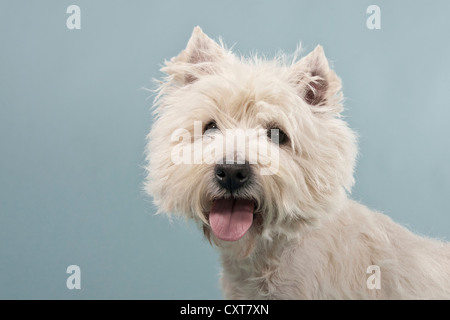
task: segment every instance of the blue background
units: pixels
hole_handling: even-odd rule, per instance
[[[140,88],[153,86],[151,79],[161,77],[159,69],[163,61],[179,53],[185,46],[194,26],[200,25],[211,38],[221,37],[240,54],[262,52],[270,56],[281,50],[292,52],[301,41],[307,53],[320,43],[343,81],[346,98],[346,119],[360,136],[360,150],[353,198],[388,215],[418,233],[443,239],[450,238],[450,126],[450,108],[448,95],[450,86],[450,2],[440,1],[230,1],[23,1],[1,0],[0,9],[0,299],[201,299],[222,298],[218,282],[220,268],[218,255],[195,227],[188,223],[170,222],[163,216],[155,216],[151,200],[142,193],[145,137],[151,125],[151,93]],[[368,30],[366,7],[375,3],[381,7],[381,30]],[[81,7],[81,30],[68,30],[66,9],[71,3]],[[81,290],[68,290],[66,269],[71,263],[81,267]]]

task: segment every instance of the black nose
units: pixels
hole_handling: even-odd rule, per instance
[[[251,176],[251,169],[249,163],[245,161],[245,164],[217,164],[215,168],[215,173],[216,179],[220,185],[226,189],[231,192],[235,191],[241,187],[246,184]]]

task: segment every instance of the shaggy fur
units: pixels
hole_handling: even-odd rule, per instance
[[[152,196],[159,211],[194,219],[204,231],[205,235],[220,251],[223,270],[221,282],[225,298],[240,299],[418,299],[450,298],[450,244],[415,235],[383,214],[372,211],[348,198],[354,180],[353,175],[357,150],[355,134],[341,117],[342,105],[341,81],[331,69],[320,46],[301,59],[281,55],[271,60],[254,57],[248,59],[236,56],[221,43],[211,40],[196,26],[186,49],[166,63],[162,70],[168,76],[160,82],[154,106],[156,119],[148,136],[146,192]],[[195,129],[195,122],[200,120],[203,125],[213,120],[219,129],[216,135],[224,134],[225,130],[252,129],[266,131],[277,127],[287,134],[287,144],[273,145],[272,160],[278,169],[272,174],[261,174],[261,169],[269,164],[251,164],[253,175],[249,183],[231,195],[218,184],[214,177],[215,163],[198,162],[198,152],[206,159],[209,145],[217,143],[217,139],[205,139]],[[255,203],[253,223],[243,237],[236,241],[224,241],[217,238],[210,228],[209,217],[214,199],[231,196],[240,199],[252,199]],[[173,163],[173,149],[179,147],[188,152],[193,163]],[[366,270],[372,265],[379,266],[380,288],[370,288],[368,279],[372,274]],[[173,139],[173,133],[182,128],[189,138]],[[245,154],[251,151],[248,146],[233,152]],[[260,137],[256,144],[269,141]],[[261,152],[259,147],[251,152]],[[262,160],[267,155],[258,154]]]

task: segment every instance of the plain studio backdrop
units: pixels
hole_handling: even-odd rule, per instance
[[[159,69],[164,61],[183,50],[194,27],[198,24],[213,39],[221,37],[237,54],[249,55],[258,51],[270,57],[280,50],[293,51],[301,41],[306,54],[320,43],[343,83],[347,121],[359,134],[360,147],[353,198],[388,215],[418,234],[450,240],[450,105],[448,96],[450,85],[450,1],[259,1],[110,1],[4,1],[0,2],[0,299],[220,299],[219,277],[220,264],[218,255],[192,223],[169,222],[164,216],[156,216],[151,200],[142,193],[145,137],[152,123],[152,95],[141,88],[153,88],[152,78],[162,77]],[[369,30],[367,9],[372,3],[380,7],[381,29]],[[79,266],[81,289],[70,290],[66,284],[70,265]],[[75,3],[80,9],[80,29],[69,29],[67,8]]]

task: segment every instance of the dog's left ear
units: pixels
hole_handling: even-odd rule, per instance
[[[195,27],[186,47],[179,55],[166,62],[166,66],[160,70],[174,77],[172,78],[183,85],[187,85],[196,81],[203,75],[211,74],[215,72],[215,63],[223,59],[226,53],[225,49],[205,34],[199,26]]]
[[[332,110],[338,112],[343,111],[339,101],[342,99],[341,86],[341,81],[334,71],[330,69],[326,56],[325,56],[323,48],[319,44],[313,51],[293,65],[291,68],[290,82],[295,86],[299,95],[309,104],[313,106],[325,106],[327,107],[322,109]],[[313,108],[316,110],[320,110],[320,108]]]

